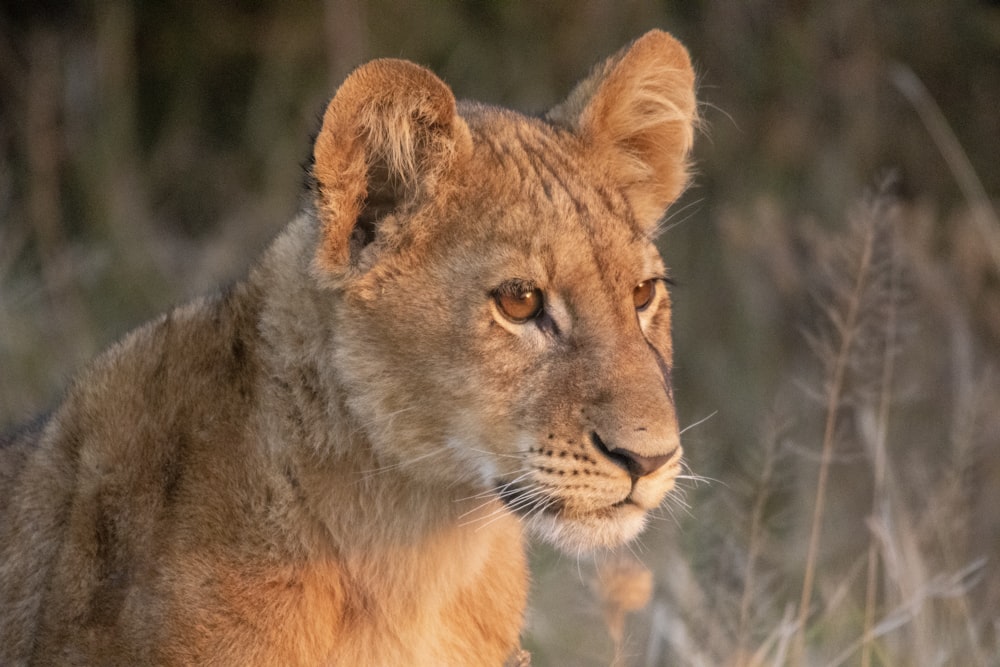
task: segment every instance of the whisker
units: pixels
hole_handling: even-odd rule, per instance
[[[488,506],[499,498],[490,498],[468,511],[462,514],[457,518],[461,519],[482,509]],[[485,517],[478,517],[462,522],[458,525],[463,526],[470,525],[489,517],[499,511],[506,509],[501,502],[499,509],[495,509]]]
[[[380,415],[376,418],[365,421],[359,421],[355,420],[355,427],[350,431],[350,435],[353,436],[361,432],[362,430],[372,426],[377,426],[384,424],[391,423],[398,415],[418,409],[414,406],[407,406],[386,415]]]
[[[700,100],[698,106],[714,110],[720,113],[731,122],[734,128],[742,131],[736,119],[728,112],[720,106],[705,100]]]
[[[667,505],[672,504],[671,503],[686,510],[690,510],[690,506],[684,497],[679,494],[673,494],[667,502]]]
[[[468,500],[474,500],[492,497],[503,493],[511,488],[511,486],[531,475],[533,471],[529,470],[520,474],[520,475],[497,487],[487,489],[477,494],[456,499],[455,502],[462,502]]]
[[[556,500],[549,497],[545,502],[540,505],[536,505],[537,498],[548,495],[544,488],[537,488],[516,499],[513,503],[505,504],[503,508],[509,512],[493,512],[498,516],[489,515],[493,517],[475,528],[477,532],[490,525],[500,519],[503,515],[508,513],[512,514],[517,510],[528,506],[535,505],[527,514],[525,518],[527,519],[546,509]]]
[[[362,475],[366,479],[371,476],[406,467],[425,459],[444,453],[448,451],[448,447],[442,447],[405,460],[372,469],[360,471],[356,474]]]
[[[675,525],[680,526],[681,522],[674,510],[678,510],[682,512],[690,518],[694,518],[689,505],[679,497],[673,495],[668,498],[666,503],[650,514],[655,519],[666,520],[672,521]],[[668,516],[664,516],[659,512],[666,512]]]
[[[658,511],[650,513],[650,516],[653,521],[660,521],[673,524],[678,527],[681,525],[679,520],[672,508],[666,507],[658,508]]]
[[[474,518],[459,524],[463,526],[470,525],[490,519],[496,515],[511,512],[524,506],[532,502],[537,491],[531,491],[523,496],[519,497],[512,503],[501,503],[499,507],[487,515]],[[487,505],[489,501],[474,508],[477,510]],[[476,510],[473,510],[462,515],[464,517]]]
[[[478,532],[499,520],[508,515],[512,515],[514,513],[508,507],[504,506],[489,516],[493,517],[475,527],[475,532]],[[477,522],[470,522],[461,525],[471,525]]]
[[[718,414],[718,410],[711,413],[705,417],[685,427],[679,431],[679,434],[683,434],[689,430],[704,423]]]
[[[701,204],[705,198],[700,198],[687,203],[683,206],[675,210],[670,211],[670,214],[657,226],[653,235],[656,236],[663,234],[688,221],[698,210],[689,210]],[[677,220],[678,216],[686,212],[688,213],[682,219]]]
[[[708,484],[715,483],[725,486],[725,483],[720,480],[700,475],[690,474],[691,475],[680,474],[675,477],[675,479],[695,482],[696,484],[700,483],[704,483]]]
[[[470,496],[466,496],[457,498],[452,501],[457,503],[472,500],[477,500],[488,499],[497,496],[497,489],[493,488],[489,488],[485,490]]]
[[[474,448],[469,448],[469,451],[473,451],[478,453],[505,458],[514,458],[520,460],[524,460],[530,452],[526,450],[522,451],[517,451],[507,454],[502,454]]]
[[[642,560],[637,552],[636,547],[641,547],[642,543],[640,542],[626,542],[624,545],[631,554],[637,561],[641,562]]]
[[[500,496],[492,491],[489,496],[476,506],[459,515],[458,519],[462,519],[468,516],[476,513],[480,510],[496,500],[501,500]],[[491,516],[493,515],[491,514],[486,517],[478,517],[462,523],[461,525],[467,525]],[[501,501],[502,508],[507,506]]]
[[[530,506],[534,505],[538,498],[543,497],[547,497],[548,493],[546,489],[540,487],[536,487],[520,495],[512,502],[506,503],[509,508],[518,510]]]
[[[558,503],[558,499],[549,496],[544,502],[537,504],[524,516],[524,520],[528,522],[536,520],[540,517],[550,508]]]

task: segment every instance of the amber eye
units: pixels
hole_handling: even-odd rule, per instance
[[[656,280],[650,279],[641,282],[634,287],[633,294],[633,300],[636,310],[640,311],[644,310],[649,306],[653,299],[655,294]]]
[[[542,309],[543,303],[542,291],[537,288],[527,285],[512,284],[506,285],[494,293],[494,300],[501,313],[510,321],[516,323],[523,323],[538,316]]]

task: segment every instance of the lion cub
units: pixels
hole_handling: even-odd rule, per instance
[[[573,551],[616,545],[634,537],[674,483],[681,455],[671,387],[670,305],[662,262],[653,244],[659,219],[684,186],[696,112],[693,71],[686,50],[667,33],[653,31],[602,64],[543,119],[455,99],[447,86],[427,70],[405,61],[381,60],[362,66],[346,79],[328,106],[314,148],[309,201],[243,281],[221,294],[178,308],[126,336],[84,371],[51,416],[7,438],[0,448],[0,665],[501,665],[517,648],[527,587],[522,530]]]

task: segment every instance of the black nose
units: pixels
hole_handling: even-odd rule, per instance
[[[674,452],[663,455],[647,456],[640,455],[630,450],[622,448],[609,448],[595,431],[591,436],[594,446],[616,464],[628,471],[631,476],[638,478],[651,474],[669,461]]]

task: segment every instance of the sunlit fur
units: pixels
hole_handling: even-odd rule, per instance
[[[527,589],[523,527],[573,552],[631,540],[675,483],[681,456],[671,385],[670,303],[664,267],[652,241],[657,222],[684,185],[694,117],[693,77],[686,51],[667,34],[653,31],[603,65],[545,120],[456,99],[433,73],[404,61],[375,61],[351,74],[331,101],[315,144],[309,201],[243,280],[216,296],[182,306],[128,335],[84,370],[51,416],[9,437],[0,448],[0,664],[134,665],[499,665],[516,649]],[[498,313],[492,294],[511,280],[540,289],[545,305],[534,319],[516,323]],[[610,452],[616,448],[669,461],[636,480]],[[651,303],[637,313],[632,294],[637,283],[656,280]]]

